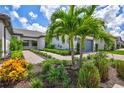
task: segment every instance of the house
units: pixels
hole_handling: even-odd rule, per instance
[[[0,44],[1,46],[0,47],[3,52],[2,55],[2,57],[6,57],[4,56],[8,55],[10,46],[10,40],[12,36],[16,36],[17,38],[18,39],[23,40],[23,45],[24,49],[29,49],[33,48],[37,49],[41,49],[45,48],[45,34],[41,32],[36,31],[32,31],[24,29],[12,28],[11,22],[10,21],[10,17],[8,15],[4,14],[0,14],[0,40],[1,44]],[[85,50],[86,52],[90,52],[98,50],[103,50],[105,47],[105,42],[102,40],[94,40],[94,38],[92,37],[87,36],[85,42]],[[62,40],[57,38],[58,37],[53,37],[52,40],[52,44],[56,47],[54,48],[61,49],[69,49],[69,45],[68,38],[66,35],[65,40],[65,41],[66,42],[62,43]],[[74,38],[74,49],[76,50],[79,46],[79,38]],[[116,46],[116,43],[115,44]]]
[[[116,37],[116,40],[117,44],[116,45],[117,49],[122,48],[124,48],[124,42],[120,36]]]
[[[85,52],[90,52],[98,50],[104,50],[105,46],[105,42],[102,40],[94,40],[94,38],[92,37],[87,36],[85,40]],[[63,43],[61,39],[61,38],[54,37],[52,40],[52,45],[55,45],[55,48],[60,49],[67,49],[68,51],[69,47],[69,43],[68,38],[69,37],[65,36],[65,42]],[[74,49],[76,50],[78,48],[79,44],[79,38],[75,38],[74,41]]]
[[[11,21],[10,17],[8,15],[4,14],[0,14],[0,39],[1,45],[0,47],[3,52],[2,54],[2,58],[6,56],[7,54],[8,56],[8,54],[10,50],[9,51],[10,45],[10,40],[12,36],[15,36],[19,39],[23,40],[23,43],[24,49],[29,49],[33,48],[38,49],[43,49],[45,46],[45,41],[44,37],[45,35],[43,33],[35,31],[31,31],[23,29],[13,29],[10,21]]]

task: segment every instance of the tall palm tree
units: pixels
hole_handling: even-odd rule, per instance
[[[48,30],[47,32],[47,36],[52,38],[53,34],[55,36],[61,36],[62,40],[63,42],[65,37],[67,34],[68,38],[71,52],[72,62],[74,65],[74,37],[76,34],[77,29],[78,25],[77,26],[78,21],[77,19],[78,15],[75,11],[75,6],[73,5],[71,5],[69,9],[69,11],[66,11],[68,12],[61,10],[63,9],[59,9],[52,14],[51,19],[51,25],[50,25]]]

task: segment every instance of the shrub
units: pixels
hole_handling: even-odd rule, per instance
[[[24,56],[23,55],[22,51],[12,51],[11,56],[12,59],[16,59],[16,58],[20,59]]]
[[[42,80],[41,80],[38,78],[32,78],[34,79],[30,79],[32,80],[30,81],[33,88],[39,88],[43,87],[43,83]]]
[[[43,61],[41,65],[42,65],[43,71],[45,73],[49,72],[51,68],[52,67],[56,65],[62,65],[60,64],[67,65],[65,64],[70,63],[64,60],[63,61],[55,59],[47,59]]]
[[[33,49],[31,49],[31,51],[41,56],[43,56],[47,58],[52,58],[52,56],[51,56],[46,53],[44,53],[41,51]]]
[[[60,87],[58,86],[63,87],[69,87],[69,79],[66,69],[64,67],[67,63],[67,61],[62,60],[64,61],[62,61],[54,59],[48,59],[42,62],[42,64],[43,71],[45,78],[44,76],[45,81],[47,79],[49,83],[50,86],[55,87]]]
[[[0,50],[0,60],[2,56],[3,51],[2,53],[2,50]]]
[[[63,55],[69,55],[71,52],[68,50],[57,49],[53,49],[45,48],[42,50],[46,51],[58,54]]]
[[[89,62],[87,63],[83,63],[81,68],[80,69],[78,79],[78,85],[77,83],[78,87],[91,88],[95,88],[99,87],[100,81],[100,76],[98,70],[94,65],[95,64]]]
[[[23,80],[26,78],[28,73],[27,74],[27,69],[26,68],[27,62],[25,60],[15,59],[11,59],[9,60],[4,62],[2,66],[0,68],[0,79],[3,81],[13,82]]]
[[[108,60],[106,59],[101,60],[100,62],[94,61],[95,64],[99,71],[101,80],[103,82],[107,81],[109,77],[109,67]]]
[[[56,86],[69,87],[69,78],[67,74],[67,72],[64,68],[64,65],[62,64],[56,67],[51,67],[51,69],[49,71],[47,79],[48,80],[50,85],[54,87]]]
[[[17,38],[13,36],[10,41],[10,50],[13,51],[19,50],[23,50],[23,44],[22,40],[18,40]]]
[[[116,69],[119,77],[123,79],[124,79],[124,62],[121,61],[117,63],[117,65]]]
[[[95,66],[98,68],[100,75],[101,81],[103,82],[107,81],[109,76],[108,77],[109,73],[109,64],[107,59],[106,58],[106,54],[102,52],[98,53],[94,56],[95,61],[94,59],[94,62]]]
[[[47,48],[52,49],[56,48],[55,47],[55,45],[49,44],[48,43]]]

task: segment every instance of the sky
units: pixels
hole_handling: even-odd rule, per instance
[[[13,28],[19,28],[31,30],[35,31],[39,31],[45,33],[49,24],[51,23],[50,18],[53,12],[57,10],[56,9],[60,8],[65,11],[68,11],[69,6],[67,5],[40,5],[42,6],[38,5],[0,5],[0,13],[4,13],[9,15],[11,18],[11,20]],[[96,8],[96,9],[93,16],[104,19],[105,22],[107,27],[106,31],[110,32],[111,33],[115,36],[121,36],[124,41],[124,6],[122,5],[101,5]],[[80,7],[82,6],[78,6],[76,7]],[[83,5],[84,7],[86,6],[84,5]]]

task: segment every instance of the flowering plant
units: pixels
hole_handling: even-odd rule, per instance
[[[4,62],[2,66],[0,68],[0,79],[4,81],[17,81],[25,79],[27,76],[28,75],[26,67],[28,64],[24,59],[11,59],[9,60]]]

